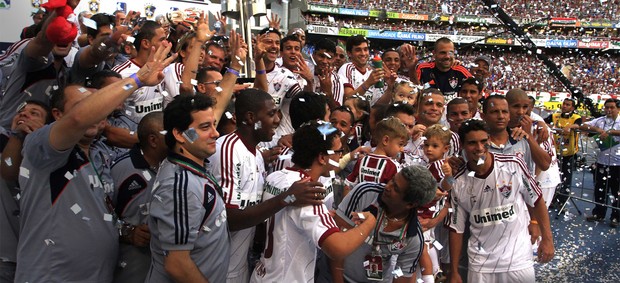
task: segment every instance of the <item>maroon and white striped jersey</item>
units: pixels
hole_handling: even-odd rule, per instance
[[[180,94],[180,85],[182,81],[182,74],[185,67],[182,63],[177,62],[170,65],[164,69],[164,79],[163,83],[164,89],[167,92],[163,94],[164,98],[164,108],[168,104],[174,100],[174,98]]]
[[[391,158],[386,156],[374,154],[371,153],[358,160],[352,172],[345,181],[348,186],[353,187],[359,183],[364,182],[373,182],[383,184],[387,184],[398,172],[401,168],[399,164]]]
[[[163,111],[163,103],[164,97],[163,92],[163,82],[155,86],[145,86],[136,90],[125,100],[124,104],[125,112],[130,119],[137,123],[147,114],[154,111]],[[137,72],[141,67],[132,59],[131,59],[113,68],[112,70],[117,72],[124,78],[126,78]]]

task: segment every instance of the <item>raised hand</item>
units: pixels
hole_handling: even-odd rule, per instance
[[[204,12],[201,12],[200,16],[196,24],[196,38],[199,42],[204,43],[211,39],[214,36],[215,32],[210,30],[208,22],[205,16]]]
[[[269,23],[269,27],[272,28],[279,29],[280,27],[281,21],[280,17],[276,14],[272,13],[271,16],[272,17],[267,17],[268,23]]]
[[[231,30],[229,38],[229,48],[231,56],[230,61],[232,67],[236,69],[240,69],[245,63],[247,56],[248,50],[248,46],[240,35],[235,31]]]
[[[157,50],[153,47],[151,51],[147,62],[136,74],[141,83],[145,86],[153,86],[161,82],[164,77],[163,70],[169,65],[176,59],[177,55],[176,53],[171,56],[166,58],[172,47],[170,43],[164,41]]]

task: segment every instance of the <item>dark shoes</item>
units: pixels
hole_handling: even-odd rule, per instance
[[[604,218],[602,217],[600,217],[596,215],[591,215],[593,216],[588,216],[586,219],[586,221],[591,222],[596,222],[594,221],[600,222],[604,221]],[[617,224],[617,221],[616,222]]]
[[[615,228],[616,228],[620,225],[619,224],[618,220],[614,218],[615,219],[612,219],[610,223],[610,227]]]

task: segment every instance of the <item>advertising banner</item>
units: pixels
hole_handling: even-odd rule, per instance
[[[339,8],[339,12],[337,13],[344,15],[364,16],[369,16],[369,11],[367,10],[360,10],[344,8]]]
[[[609,47],[610,45],[611,44],[607,41],[579,41],[577,45],[578,48],[597,49],[604,49]]]
[[[550,22],[552,26],[556,26],[573,27],[577,26],[578,20],[577,18],[551,18],[551,20]]]
[[[336,27],[321,26],[313,25],[307,25],[307,29],[309,33],[315,34],[334,35],[339,35],[339,29]]]
[[[568,48],[576,48],[577,46],[577,40],[562,40],[552,39],[548,39],[547,38],[545,47],[549,47]]]
[[[328,13],[337,14],[339,13],[339,9],[335,7],[331,7],[323,6],[318,5],[308,4],[308,10],[310,11]]]
[[[485,40],[486,45],[487,44],[500,45],[513,45],[515,44],[515,40],[512,38],[489,38]]]

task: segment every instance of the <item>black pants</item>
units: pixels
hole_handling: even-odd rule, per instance
[[[595,173],[595,180],[594,197],[596,203],[607,204],[609,199],[613,199],[610,205],[616,208],[620,208],[619,196],[618,194],[620,186],[620,166],[608,166],[597,163],[597,167]],[[603,218],[606,216],[607,207],[602,205],[597,204],[592,211],[592,214]],[[620,210],[616,209],[612,209],[611,215],[611,219],[615,219],[620,221]],[[608,193],[611,193],[611,197],[607,197]]]
[[[555,200],[558,204],[563,205],[567,200],[571,192],[572,180],[572,175],[574,166],[575,158],[575,154],[570,156],[560,156],[561,168],[561,176],[562,182],[560,190],[556,191],[556,195]]]

